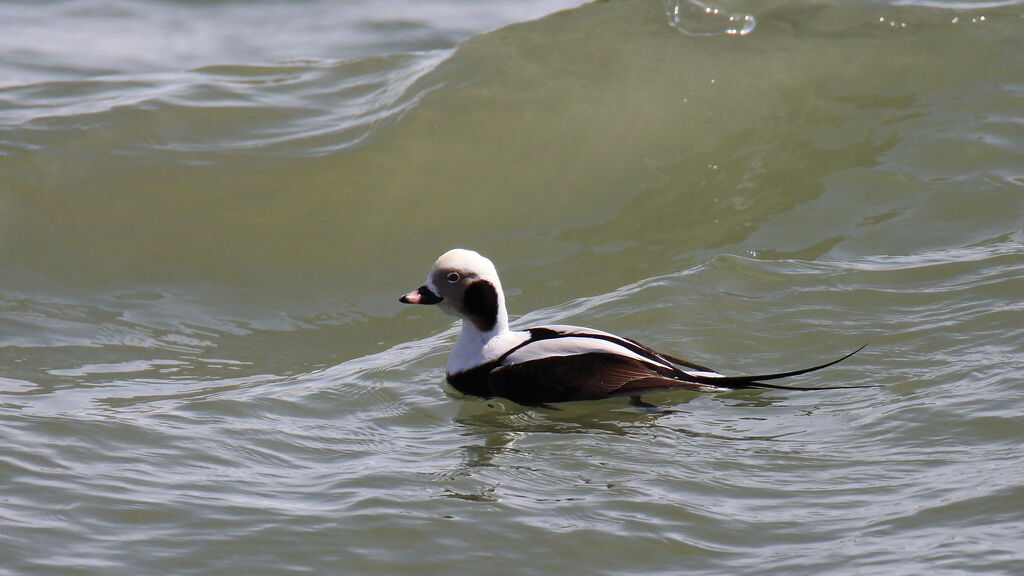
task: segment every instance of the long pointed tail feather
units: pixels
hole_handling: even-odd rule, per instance
[[[687,380],[702,384],[706,384],[718,387],[739,389],[746,388],[764,388],[794,390],[822,390],[860,388],[872,387],[868,385],[833,386],[823,387],[806,387],[775,384],[766,384],[759,381],[785,378],[805,374],[826,368],[849,358],[867,346],[867,344],[840,358],[826,363],[803,369],[778,373],[738,376],[706,376],[683,371]]]

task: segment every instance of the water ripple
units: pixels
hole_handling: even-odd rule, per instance
[[[87,128],[90,143],[103,138],[112,154],[130,155],[179,153],[185,156],[230,151],[231,155],[248,151],[279,155],[301,150],[303,155],[317,155],[357,145],[370,134],[373,126],[415,104],[430,89],[429,85],[412,86],[448,56],[448,50],[418,54],[386,56],[339,62],[308,61],[256,66],[209,66],[185,72],[114,76],[84,80],[53,81],[0,89],[0,97],[8,103],[0,117],[0,125],[13,126],[31,138],[19,138],[17,146],[26,151],[53,148],[56,142],[81,140]]]

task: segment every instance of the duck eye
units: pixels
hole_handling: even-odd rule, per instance
[[[447,276],[447,281],[451,283],[455,283],[459,281],[461,277],[460,276],[457,272],[450,272]]]

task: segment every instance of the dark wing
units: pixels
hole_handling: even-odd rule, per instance
[[[710,388],[729,389],[762,388],[797,390],[817,390],[859,388],[872,387],[858,385],[850,386],[808,387],[768,384],[759,381],[777,379],[795,376],[812,372],[834,365],[852,356],[864,348],[866,344],[839,359],[811,367],[793,371],[755,375],[725,376],[710,368],[657,351],[634,340],[596,330],[573,326],[558,325],[541,328],[550,332],[556,337],[592,338],[614,344],[641,356],[655,364],[673,365],[674,370],[670,372],[658,371],[662,375],[683,381],[676,385],[681,387],[687,383],[704,385],[704,391]]]
[[[691,370],[716,374],[715,370],[686,360],[663,353],[632,339],[593,329],[568,325],[552,325],[531,329],[532,341],[550,338],[590,338],[610,343],[621,347],[625,350],[639,355],[655,363],[670,365],[674,364]]]
[[[816,390],[840,388],[854,388],[863,386],[807,387],[768,384],[760,381],[789,377],[816,371],[835,364],[860,351],[862,347],[839,359],[820,365],[788,372],[741,376],[724,376],[709,368],[659,352],[635,341],[600,331],[574,326],[555,325],[530,329],[530,338],[509,350],[494,361],[474,370],[477,384],[464,387],[468,393],[505,397],[524,405],[540,405],[557,402],[606,398],[611,395],[634,394],[661,388],[681,388],[702,391],[750,388],[770,388],[800,390]],[[453,384],[471,374],[448,377]]]
[[[632,358],[605,352],[593,352],[568,356],[547,357],[498,367],[491,371],[488,378],[489,386],[494,395],[504,397],[525,405],[536,405],[557,402],[598,399],[614,395],[625,394],[660,388],[686,388],[704,391],[710,387],[706,384],[677,379],[665,373],[672,371],[644,363]]]

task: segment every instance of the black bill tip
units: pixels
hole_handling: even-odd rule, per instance
[[[413,291],[401,296],[399,300],[401,303],[412,304],[421,304],[430,305],[440,303],[443,299],[443,297],[439,296],[432,291],[425,285]]]

